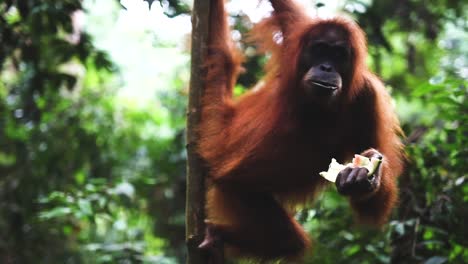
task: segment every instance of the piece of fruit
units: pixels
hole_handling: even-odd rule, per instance
[[[377,158],[372,158],[370,159],[361,155],[355,154],[355,156],[352,161],[352,162],[345,165],[338,163],[333,157],[329,166],[328,171],[325,171],[318,173],[323,177],[329,181],[335,182],[338,175],[340,171],[347,167],[351,167],[353,168],[358,167],[362,167],[367,168],[368,172],[367,176],[370,177],[376,172],[382,160]]]

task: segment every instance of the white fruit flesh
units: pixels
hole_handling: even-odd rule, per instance
[[[335,182],[338,175],[340,171],[347,167],[353,167],[351,168],[360,167],[365,167],[368,171],[367,177],[372,176],[376,171],[381,163],[381,159],[373,158],[370,159],[361,155],[355,154],[355,156],[352,161],[352,162],[345,165],[339,163],[333,158],[329,166],[328,171],[324,171],[319,173],[324,178],[331,182]]]

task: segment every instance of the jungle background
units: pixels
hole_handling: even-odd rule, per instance
[[[191,2],[180,0],[82,0],[0,0],[0,263],[184,263],[186,258],[184,236],[185,181],[186,159],[184,136],[190,57],[190,18]],[[405,133],[409,161],[405,173],[400,179],[400,205],[382,232],[355,225],[347,202],[331,187],[312,204],[298,213],[297,217],[314,238],[314,254],[307,256],[305,263],[468,263],[468,105],[467,101],[468,55],[468,2],[452,0],[382,0],[376,1],[356,0],[308,1],[313,13],[326,16],[330,10],[343,12],[355,18],[367,33],[369,44],[369,65],[383,79],[391,93]],[[255,53],[255,46],[243,39],[260,12],[256,1],[233,1],[229,6],[234,37],[248,59],[244,66],[248,70],[240,78],[235,94],[240,94],[250,88],[261,75],[266,56]],[[248,15],[241,4],[251,4],[253,13]]]

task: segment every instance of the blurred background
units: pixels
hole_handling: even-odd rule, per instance
[[[0,263],[184,263],[185,152],[184,132],[190,58],[190,0],[0,0]],[[354,17],[367,33],[369,44],[369,65],[385,82],[392,95],[405,132],[409,162],[405,173],[400,180],[401,196],[399,208],[395,211],[389,224],[380,232],[355,225],[347,203],[332,187],[296,215],[315,240],[314,254],[307,257],[305,263],[468,263],[468,95],[468,2],[453,0],[338,0],[334,1],[304,0],[311,14],[326,17],[342,13]],[[244,41],[246,32],[272,9],[267,2],[233,0],[228,6],[234,30],[232,34],[248,59],[235,91],[238,95],[250,88],[261,75],[266,56],[256,53],[255,45]]]

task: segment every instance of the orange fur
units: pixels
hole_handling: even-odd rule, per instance
[[[319,20],[307,17],[292,0],[271,0],[275,11],[271,17],[258,24],[252,32],[252,38],[259,42],[260,48],[272,54],[262,88],[250,91],[234,102],[232,92],[242,59],[231,40],[223,0],[212,0],[206,87],[205,95],[203,100],[202,121],[199,131],[201,137],[198,148],[201,155],[207,163],[212,184],[207,194],[207,219],[223,230],[222,235],[226,244],[241,254],[262,259],[291,258],[301,256],[310,243],[305,233],[286,208],[313,197],[326,183],[317,173],[326,169],[332,157],[342,162],[350,159],[352,154],[362,152],[369,148],[375,148],[384,155],[381,186],[375,195],[365,200],[351,200],[351,204],[361,222],[379,225],[385,222],[396,202],[397,193],[396,178],[402,171],[402,145],[399,138],[401,131],[390,103],[390,99],[381,82],[367,68],[365,61],[367,53],[364,33],[354,22],[342,19]],[[351,45],[353,66],[349,85],[343,89],[337,113],[314,113],[306,122],[300,114],[301,109],[299,88],[298,61],[306,36],[320,36],[329,30],[335,30],[343,40]],[[282,35],[282,41],[275,41],[273,38],[280,31]]]

